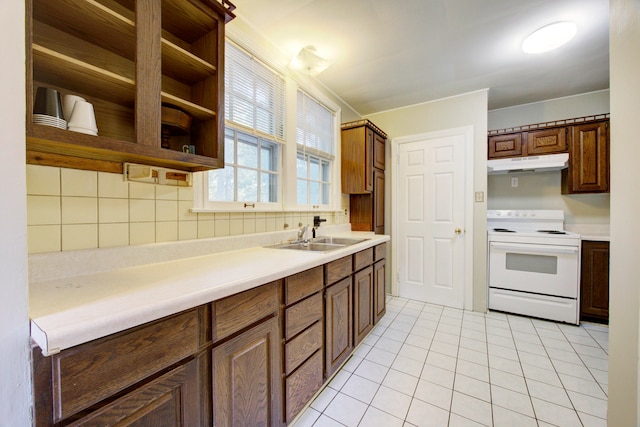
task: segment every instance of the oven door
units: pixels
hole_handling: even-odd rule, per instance
[[[489,287],[571,298],[577,298],[578,292],[579,247],[575,246],[547,245],[522,243],[490,242],[489,247]]]

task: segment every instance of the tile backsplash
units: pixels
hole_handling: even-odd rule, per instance
[[[349,222],[349,217],[342,212],[241,212],[191,213],[193,201],[193,188],[178,185],[158,185],[125,181],[122,174],[89,171],[34,165],[27,165],[27,217],[29,253],[37,253],[100,248],[249,234],[297,228],[300,223],[305,224],[312,223],[313,216],[319,214],[327,219],[327,224],[344,224]],[[342,197],[343,209],[348,206],[348,198]]]

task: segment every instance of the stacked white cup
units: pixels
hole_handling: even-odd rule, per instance
[[[93,135],[97,135],[97,125],[93,105],[85,100],[84,98],[74,95],[65,95],[63,98],[63,110],[65,115],[68,119],[68,129],[72,131]]]

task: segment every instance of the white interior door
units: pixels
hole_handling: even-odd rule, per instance
[[[397,228],[396,240],[399,289],[399,296],[463,309],[465,286],[465,179],[465,133],[425,134],[411,141],[398,143],[397,153],[398,157],[396,186],[397,204],[396,208]]]

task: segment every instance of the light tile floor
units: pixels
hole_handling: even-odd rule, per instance
[[[485,314],[455,309],[398,298],[390,298],[387,302],[387,313],[355,351],[348,361],[293,425],[297,427],[358,426],[372,427],[417,426],[451,427],[470,426],[520,427],[577,426],[606,427],[608,368],[608,327],[584,322],[581,327],[495,312]]]

